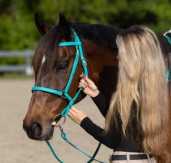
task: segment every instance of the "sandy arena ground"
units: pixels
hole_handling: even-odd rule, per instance
[[[31,89],[34,83],[34,80],[0,80],[0,163],[56,163],[58,162],[53,155],[45,142],[35,141],[28,138],[25,132],[22,127],[23,123],[23,119],[27,111],[29,103],[31,96]],[[66,122],[64,126],[64,130],[67,134],[67,138],[74,144],[88,154],[92,155],[96,148],[98,143],[93,137],[89,135],[78,125],[73,122],[67,117]],[[90,159],[85,156],[67,143],[61,138],[59,129],[56,127],[53,139],[50,142],[54,148],[57,154],[61,159],[65,163],[85,163]],[[84,110],[93,121],[99,126],[104,127],[104,119],[98,110],[95,105],[89,97],[87,97],[74,107]],[[108,158],[112,151],[112,150],[102,145],[100,150],[96,158],[102,161],[108,162]]]

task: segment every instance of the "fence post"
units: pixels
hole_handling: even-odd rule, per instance
[[[31,57],[30,52],[27,48],[26,53],[25,59],[26,67],[26,71],[25,69],[26,75],[30,76],[34,74],[33,68],[31,66]]]
[[[27,49],[28,50],[10,51],[0,51],[0,57],[4,58],[13,57],[25,57],[25,64],[23,65],[0,65],[0,72],[8,72],[21,71],[25,71],[26,73],[26,75],[33,75],[34,72],[31,66],[31,58],[34,54],[34,51],[31,51]]]

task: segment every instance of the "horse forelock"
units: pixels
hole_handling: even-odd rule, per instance
[[[117,48],[116,41],[116,36],[124,29],[118,29],[113,27],[109,27],[104,25],[98,24],[93,24],[75,23],[69,23],[72,29],[73,28],[76,32],[78,36],[79,36],[81,40],[83,39],[87,39],[92,40],[96,43],[101,47],[103,47],[107,45],[109,45],[110,48],[115,49]]]
[[[32,61],[32,65],[34,69],[35,73],[40,68],[42,64],[46,64],[49,66],[42,66],[42,69],[46,69],[47,70],[53,67],[55,62],[56,57],[55,56],[57,53],[58,48],[58,44],[60,43],[62,39],[62,35],[60,31],[59,30],[58,26],[55,26],[42,38],[37,47]]]

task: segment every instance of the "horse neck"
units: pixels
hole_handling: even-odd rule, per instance
[[[116,90],[117,78],[118,66],[117,53],[117,49],[113,50],[108,46],[102,47],[98,47],[100,46],[90,40],[84,40],[84,52],[87,63],[89,75],[89,78],[92,79],[97,86],[99,90],[103,93],[107,100],[110,100],[112,93]]]

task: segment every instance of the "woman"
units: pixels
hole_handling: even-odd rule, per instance
[[[113,163],[126,162],[134,163],[133,162],[139,163],[143,162],[146,163],[148,162],[155,163],[154,157],[150,154],[157,156],[161,153],[163,148],[166,144],[168,135],[167,129],[169,117],[168,116],[168,103],[169,103],[166,80],[166,68],[163,56],[160,47],[159,41],[153,31],[146,27],[142,26],[134,26],[119,34],[116,40],[118,48],[119,62],[119,68],[117,89],[113,94],[110,102],[110,106],[102,94],[98,90],[92,81],[86,77],[87,84],[83,79],[83,75],[78,87],[83,87],[83,92],[92,97],[93,100],[105,118],[106,118],[105,129],[103,129],[95,125],[87,116],[84,112],[73,107],[71,109],[68,116],[75,122],[81,125],[82,128],[100,142],[114,150],[112,157]]]

